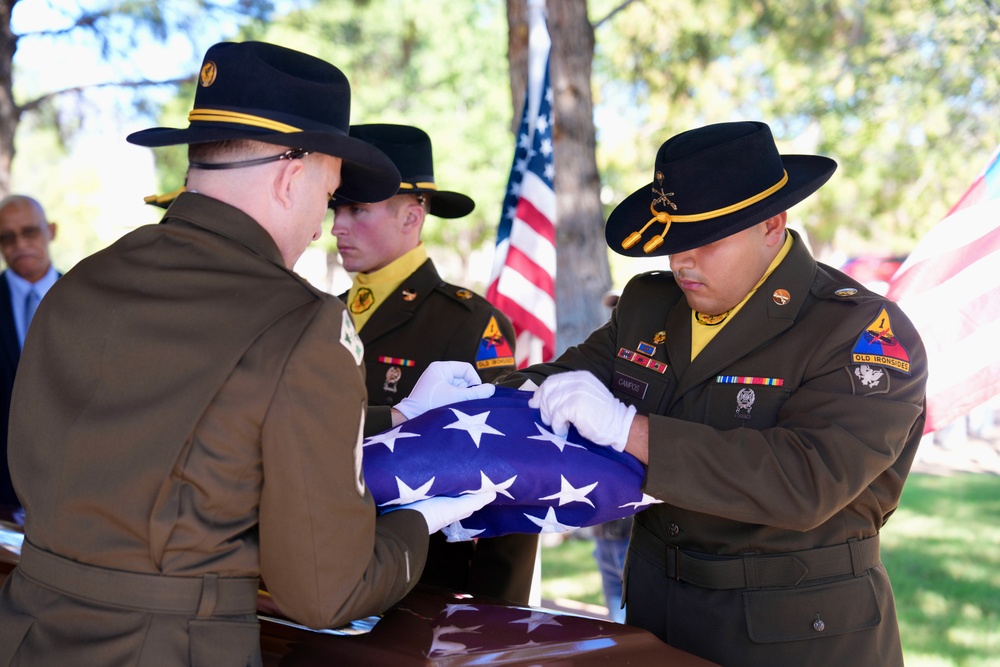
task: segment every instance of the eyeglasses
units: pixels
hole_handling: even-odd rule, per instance
[[[37,240],[42,237],[43,230],[43,226],[27,226],[18,231],[13,231],[0,233],[0,246],[11,246],[15,245],[19,237],[26,242],[32,242]]]

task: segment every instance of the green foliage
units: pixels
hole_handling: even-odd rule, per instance
[[[429,133],[433,144],[436,182],[439,188],[469,194],[477,203],[472,215],[455,221],[428,217],[422,236],[428,244],[447,248],[450,255],[468,260],[471,251],[493,240],[514,147],[510,130],[511,110],[506,53],[506,13],[502,3],[474,0],[450,2],[446,7],[434,0],[409,0],[405,3],[381,0],[332,0],[316,2],[315,7],[290,14],[271,25],[261,38],[314,54],[335,64],[347,75],[352,87],[352,124],[382,122],[417,125]]]
[[[1000,7],[980,0],[940,0],[917,5],[903,0],[858,3],[845,0],[789,0],[785,2],[684,2],[679,3],[633,3],[598,35],[597,82],[606,101],[624,107],[639,102],[640,109],[625,116],[633,125],[633,141],[646,144],[638,172],[610,156],[620,145],[602,145],[599,157],[614,203],[646,181],[657,146],[670,135],[700,124],[749,118],[768,121],[784,152],[818,152],[835,158],[840,166],[830,185],[792,211],[792,218],[803,222],[815,247],[837,242],[857,250],[866,245],[904,254],[958,200],[1000,141],[1000,77],[995,66],[1000,58]]]
[[[556,546],[543,546],[541,551],[542,565],[541,595],[543,599],[550,600],[564,599],[601,606],[605,605],[600,574],[593,555],[594,545],[592,540],[571,535]]]
[[[61,224],[51,252],[58,267],[64,270],[134,227],[159,217],[142,204],[142,196],[153,193],[144,163],[128,171],[116,168],[123,163],[135,164],[142,149],[128,146],[123,139],[130,125],[165,104],[185,107],[176,124],[184,123],[192,96],[184,90],[183,101],[175,97],[177,79],[197,74],[204,43],[217,34],[234,34],[239,26],[265,22],[273,8],[271,0],[179,0],[167,3],[150,0],[84,0],[78,3],[31,1],[0,0],[0,16],[9,18],[11,7],[20,16],[15,25],[0,25],[0,53],[14,60],[0,64],[0,73],[13,65],[11,90],[0,90],[0,101],[9,93],[14,104],[0,106],[0,165],[11,159],[10,181],[0,172],[0,191],[26,192],[41,201],[49,217]],[[184,181],[183,153],[169,167],[173,149],[162,149],[160,181],[172,191]]]

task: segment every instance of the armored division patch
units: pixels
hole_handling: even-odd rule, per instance
[[[490,320],[482,334],[477,352],[475,365],[477,369],[482,369],[516,365],[512,349],[506,340],[496,320],[495,316],[491,316]]]
[[[908,375],[910,374],[910,359],[907,351],[894,335],[890,318],[884,306],[878,315],[859,336],[852,351],[852,359],[853,363],[883,366],[896,369]]]

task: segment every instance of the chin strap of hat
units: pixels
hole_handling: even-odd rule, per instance
[[[651,253],[663,245],[665,236],[674,222],[680,223],[697,222],[716,218],[745,208],[769,196],[783,187],[788,181],[787,171],[783,171],[783,176],[776,184],[751,197],[731,205],[705,213],[685,215],[672,215],[666,211],[657,210],[657,205],[662,203],[676,210],[677,206],[667,198],[674,193],[667,193],[662,189],[652,188],[653,193],[657,196],[650,205],[650,210],[653,216],[639,231],[633,232],[622,242],[623,249],[630,249],[640,241],[643,235],[652,224],[656,223],[665,224],[662,232],[648,241],[643,246],[643,251],[647,254]],[[662,175],[659,171],[656,175],[662,186]]]
[[[217,163],[209,163],[190,161],[188,166],[191,168],[207,170],[217,170],[241,168],[253,166],[283,160],[302,159],[311,152],[303,149],[290,149],[281,154],[252,159],[241,161]]]

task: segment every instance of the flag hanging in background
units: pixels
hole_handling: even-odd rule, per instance
[[[555,243],[556,203],[554,182],[552,93],[549,78],[549,60],[550,42],[543,14],[543,3],[533,2],[531,8],[531,25],[529,55],[529,82],[520,124],[514,158],[499,225],[493,266],[486,298],[509,317],[517,335],[515,355],[519,368],[554,358],[556,321],[555,295],[556,255]]]
[[[945,218],[929,231],[890,280],[887,296],[898,303],[911,319],[920,333],[928,353],[927,417],[925,434],[939,429],[1000,394],[1000,281],[1000,150],[999,146],[986,167]]]
[[[450,542],[515,533],[558,533],[629,516],[658,501],[642,491],[645,468],[633,455],[585,441],[572,426],[565,438],[554,434],[542,421],[539,410],[527,406],[532,393],[499,386],[492,398],[468,401],[430,410],[392,429],[363,440],[363,467],[366,483],[380,511],[391,510],[428,497],[458,496],[471,492],[491,490],[497,493],[495,502],[442,530]]]

